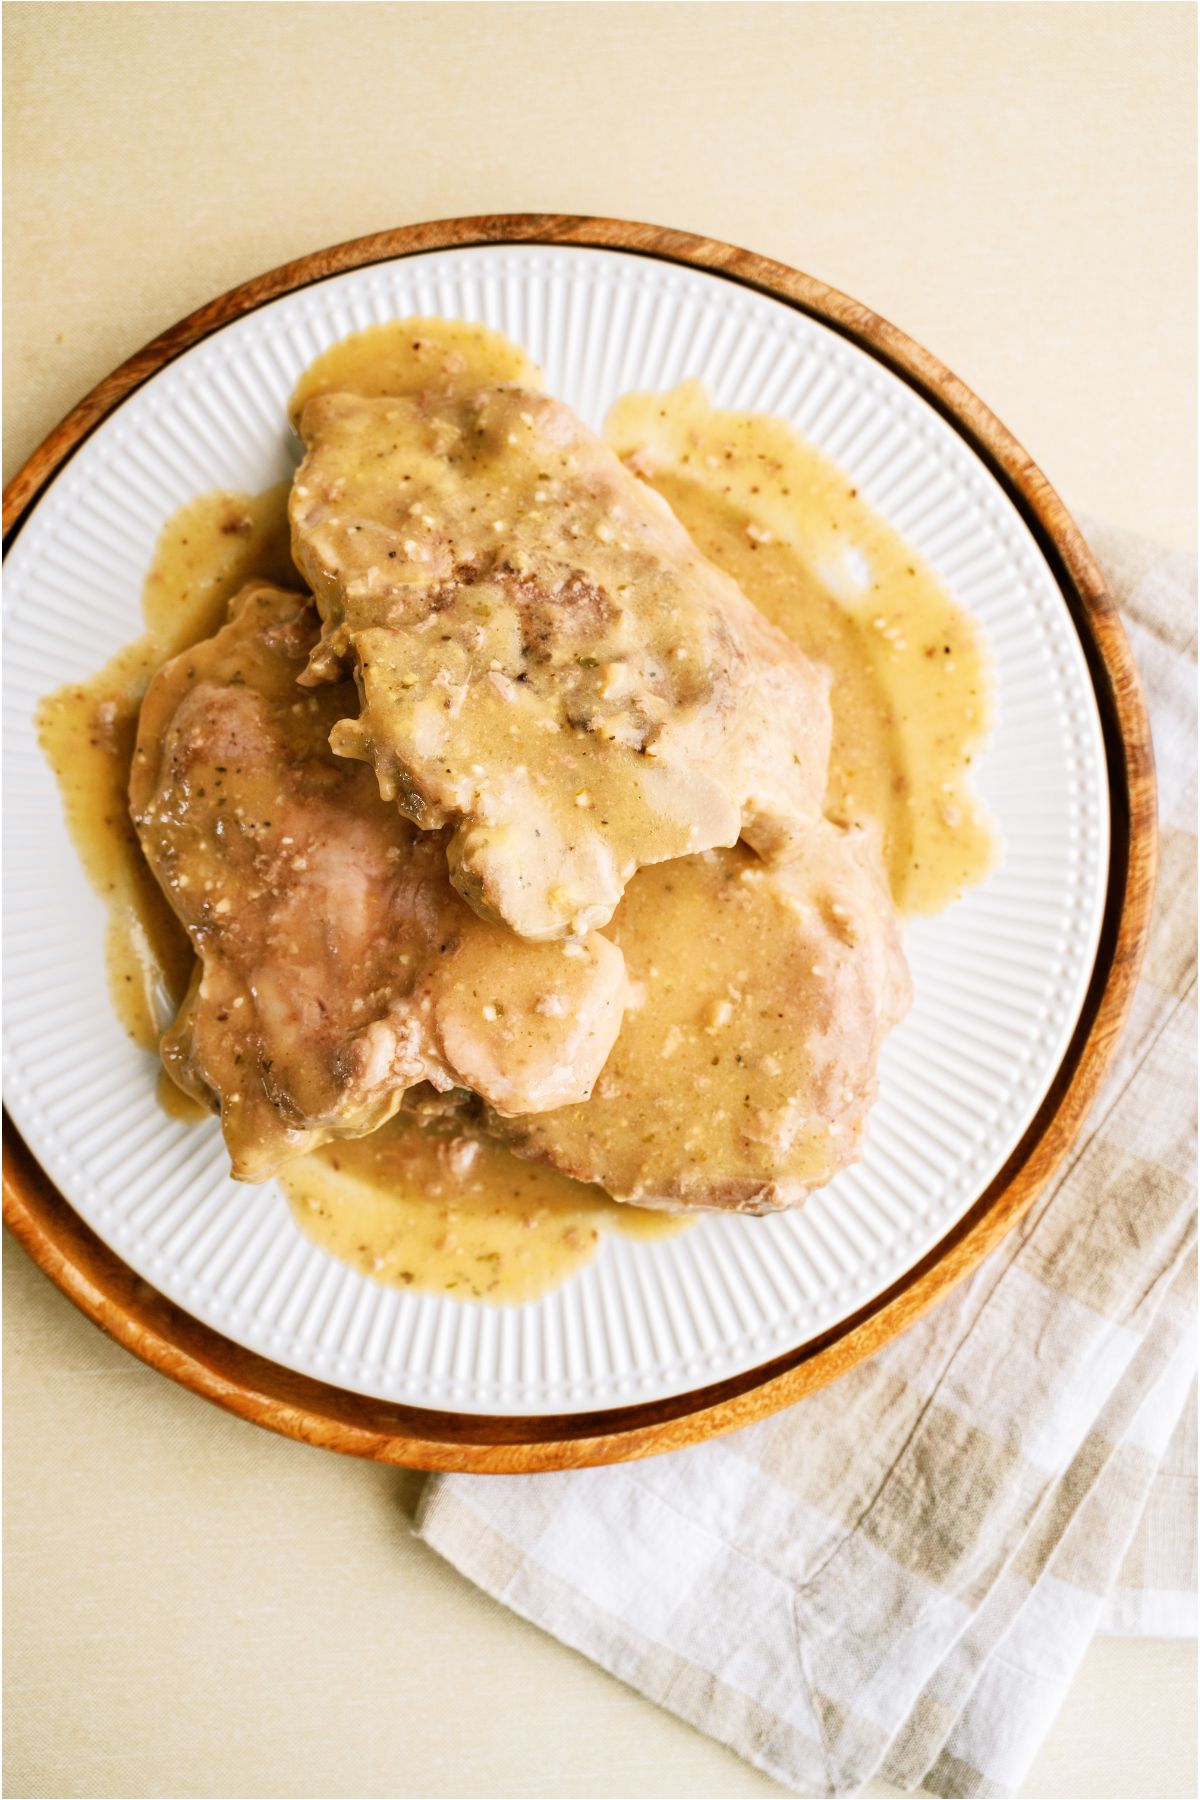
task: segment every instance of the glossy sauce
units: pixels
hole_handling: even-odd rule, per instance
[[[294,1163],[279,1177],[299,1226],[320,1246],[375,1279],[394,1286],[514,1304],[537,1298],[576,1272],[595,1255],[602,1229],[613,1228],[638,1237],[669,1236],[688,1221],[616,1204],[599,1189],[576,1182],[544,1166],[520,1160],[497,1143],[450,1128],[424,1127],[399,1117],[369,1137],[329,1145]]]
[[[529,387],[542,387],[541,372],[524,351],[500,333],[469,323],[435,318],[415,318],[376,325],[342,339],[311,364],[301,377],[289,402],[289,417],[296,423],[306,402],[321,393],[340,392],[369,397],[412,395],[433,387],[445,394],[508,381]]]
[[[750,599],[807,653],[833,670],[834,734],[825,811],[840,824],[877,821],[882,828],[885,864],[896,905],[906,915],[938,913],[988,873],[996,854],[996,837],[970,784],[970,768],[990,718],[990,680],[982,635],[902,538],[870,509],[842,473],[785,423],[767,415],[714,411],[701,384],[692,381],[668,393],[627,395],[611,410],[605,433],[615,449],[666,498],[701,550],[736,580]]]
[[[873,515],[837,470],[779,420],[711,411],[698,383],[665,395],[633,395],[618,403],[607,425],[613,446],[666,497],[700,546],[802,649],[833,667],[835,735],[827,808],[836,819],[880,821],[893,893],[905,912],[935,912],[985,874],[996,852],[993,836],[969,785],[969,764],[989,721],[988,680],[980,635],[900,538]],[[70,832],[90,878],[109,904],[107,962],[115,1009],[136,1042],[153,1048],[183,994],[192,964],[190,947],[146,868],[129,822],[126,792],[138,708],[149,679],[163,660],[214,631],[232,594],[255,576],[295,585],[287,538],[285,487],[257,497],[214,493],[189,504],[165,528],[144,589],[146,632],[87,683],[63,688],[43,702],[38,721],[42,745],[58,776]],[[401,1117],[368,1138],[332,1144],[292,1165],[281,1179],[298,1223],[320,1246],[381,1282],[459,1297],[518,1303],[548,1291],[590,1260],[605,1227],[648,1238],[680,1230],[688,1221],[613,1203],[606,1195],[446,1122],[424,1129]],[[443,320],[406,320],[371,328],[336,345],[308,369],[292,398],[292,418],[313,394],[338,390],[374,395],[505,381],[541,385],[526,354],[495,332]],[[199,1112],[163,1075],[159,1090],[165,1109],[178,1118]]]

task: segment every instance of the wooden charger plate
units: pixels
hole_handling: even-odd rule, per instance
[[[1068,1150],[1101,1083],[1130,1004],[1149,926],[1156,857],[1154,781],[1148,725],[1132,657],[1101,576],[1077,529],[1043,476],[997,419],[936,359],[869,310],[807,276],[725,244],[657,227],[557,215],[519,215],[446,221],[381,233],[313,254],[251,281],[210,303],[146,347],[87,396],[29,459],[3,496],[6,542],[63,463],[122,400],[175,357],[231,321],[325,277],[429,250],[498,243],[566,245],[641,253],[720,275],[805,312],[880,361],[930,403],[979,456],[1020,512],[1056,578],[1085,652],[1103,728],[1111,820],[1109,876],[1099,947],[1078,1024],[1044,1099],[1008,1161],[953,1229],[911,1269],[857,1312],[778,1359],[714,1385],[646,1404],[585,1413],[513,1417],[434,1411],[364,1397],[293,1372],[227,1339],[167,1300],[100,1241],[55,1188],[7,1119],[4,1158],[4,1218],[37,1263],[78,1306],[137,1356],[235,1413],[292,1436],[340,1451],[421,1468],[524,1472],[600,1463],[659,1453],[750,1423],[844,1372],[909,1325],[976,1265],[1023,1215]]]

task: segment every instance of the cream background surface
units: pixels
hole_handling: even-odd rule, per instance
[[[1184,546],[1194,531],[1194,11],[1183,5],[12,5],[6,7],[6,478],[78,396],[144,340],[221,289],[295,255],[362,232],[419,219],[490,210],[595,211],[689,227],[794,262],[873,305],[939,354],[997,410],[1076,508]],[[408,1535],[417,1478],[308,1450],[233,1420],[142,1367],[104,1338],[6,1241],[6,1792],[13,1795],[745,1795],[781,1792],[774,1784],[484,1599]],[[1025,1789],[1029,1795],[1167,1795],[1195,1792],[1193,1647],[1106,1641],[1095,1645]]]

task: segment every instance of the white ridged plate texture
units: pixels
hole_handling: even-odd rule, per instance
[[[1108,869],[1108,796],[1098,714],[1081,647],[1053,575],[1011,502],[972,449],[921,398],[868,355],[791,307],[716,276],[641,256],[578,248],[490,246],[417,255],[328,279],[240,318],[170,364],[119,407],[73,456],[24,524],[6,564],[7,1100],[19,1129],[55,1182],[92,1228],[144,1278],[218,1331],[292,1369],[376,1397],[468,1413],[559,1413],[644,1402],[716,1382],[783,1354],[847,1316],[900,1277],[955,1224],[1005,1161],[1043,1098],[1075,1025],[1095,957]],[[908,928],[916,1005],[887,1046],[864,1159],[796,1213],[759,1221],[709,1217],[678,1238],[643,1244],[609,1233],[595,1262],[555,1294],[519,1308],[494,1308],[384,1289],[318,1250],[299,1232],[279,1191],[232,1183],[215,1123],[189,1129],[165,1116],[155,1100],[156,1062],[129,1042],[109,1007],[102,950],[104,915],[67,838],[54,781],[37,748],[32,716],[39,697],[65,680],[85,678],[140,629],[140,586],[162,525],[185,500],[218,486],[255,491],[288,474],[294,457],[284,403],[302,367],[341,335],[412,313],[467,317],[507,331],[541,363],[549,388],[597,426],[620,393],[702,377],[718,406],[771,410],[799,426],[926,558],[986,631],[994,659],[998,715],[978,783],[1005,840],[1002,866],[946,915]]]

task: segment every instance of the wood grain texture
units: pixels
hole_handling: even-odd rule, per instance
[[[1017,505],[1056,575],[1088,660],[1103,725],[1113,822],[1109,888],[1096,965],[1076,1031],[1039,1111],[1003,1169],[953,1231],[895,1285],[851,1317],[783,1358],[729,1381],[666,1401],[608,1412],[550,1417],[477,1417],[410,1408],[354,1395],[290,1372],[230,1342],[168,1302],[101,1243],[59,1194],[6,1119],[3,1190],[5,1220],[36,1262],[81,1309],[141,1359],[236,1414],[291,1436],[339,1451],[418,1468],[527,1473],[659,1454],[752,1423],[842,1374],[911,1325],[981,1261],[1022,1217],[1071,1147],[1102,1081],[1131,1003],[1151,919],[1157,854],[1153,756],[1138,676],[1117,613],[1083,537],[1044,476],[1000,421],[937,359],[869,309],[807,275],[727,244],[660,227],[605,219],[532,214],[459,219],[400,228],[335,246],[269,272],[212,301],[145,347],[95,388],[49,436],[4,490],[6,538],[71,454],[123,399],[182,351],[254,308],[330,275],[415,252],[491,242],[551,242],[620,249],[689,264],[763,291],[816,317],[880,360],[923,395],[980,455]]]

